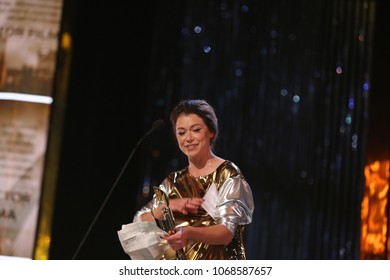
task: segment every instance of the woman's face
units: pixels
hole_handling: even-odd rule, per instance
[[[176,122],[175,133],[176,131],[176,137],[180,150],[189,157],[197,157],[208,156],[210,149],[210,139],[214,137],[214,133],[212,133],[204,122],[203,119],[196,114],[187,114],[181,113]]]

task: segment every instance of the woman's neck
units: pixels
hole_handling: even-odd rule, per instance
[[[211,153],[206,157],[204,157],[200,159],[189,159],[189,172],[191,175],[196,177],[208,175],[209,174],[217,168],[223,160],[223,159],[220,158]]]

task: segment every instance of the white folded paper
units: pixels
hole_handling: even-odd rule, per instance
[[[122,228],[118,232],[118,236],[122,246],[123,250],[129,255],[132,260],[156,260],[164,258],[164,254],[171,254],[172,249],[167,243],[167,242],[161,239],[160,236],[166,233],[157,226],[155,222],[135,222],[123,225],[122,224]]]
[[[210,186],[203,198],[204,200],[201,206],[202,206],[209,215],[215,220],[216,220],[216,210],[218,195],[218,191],[214,182],[210,185]]]

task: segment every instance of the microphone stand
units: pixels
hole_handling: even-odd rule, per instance
[[[128,165],[132,158],[135,152],[139,146],[145,139],[148,136],[155,131],[163,127],[164,122],[160,119],[160,120],[155,121],[150,130],[138,141],[136,145],[131,152],[127,160],[121,170],[115,181],[104,200],[95,216],[87,230],[83,238],[74,254],[71,260],[75,260],[81,248],[85,242],[90,233],[92,229],[99,217],[102,211],[121,178]]]

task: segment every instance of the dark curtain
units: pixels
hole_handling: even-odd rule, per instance
[[[169,122],[169,112],[178,101],[187,98],[198,98],[207,100],[214,106],[219,117],[220,135],[215,150],[217,155],[233,161],[240,167],[252,188],[255,200],[254,220],[246,229],[247,252],[250,259],[359,259],[360,209],[364,179],[366,132],[370,86],[370,69],[375,1],[351,0],[338,0],[210,1],[156,1],[153,33],[146,102],[145,127],[159,117],[166,121],[166,128],[142,148],[151,154],[141,160],[137,208],[150,198],[150,187],[157,184],[170,172],[185,167],[186,160],[178,149]]]

